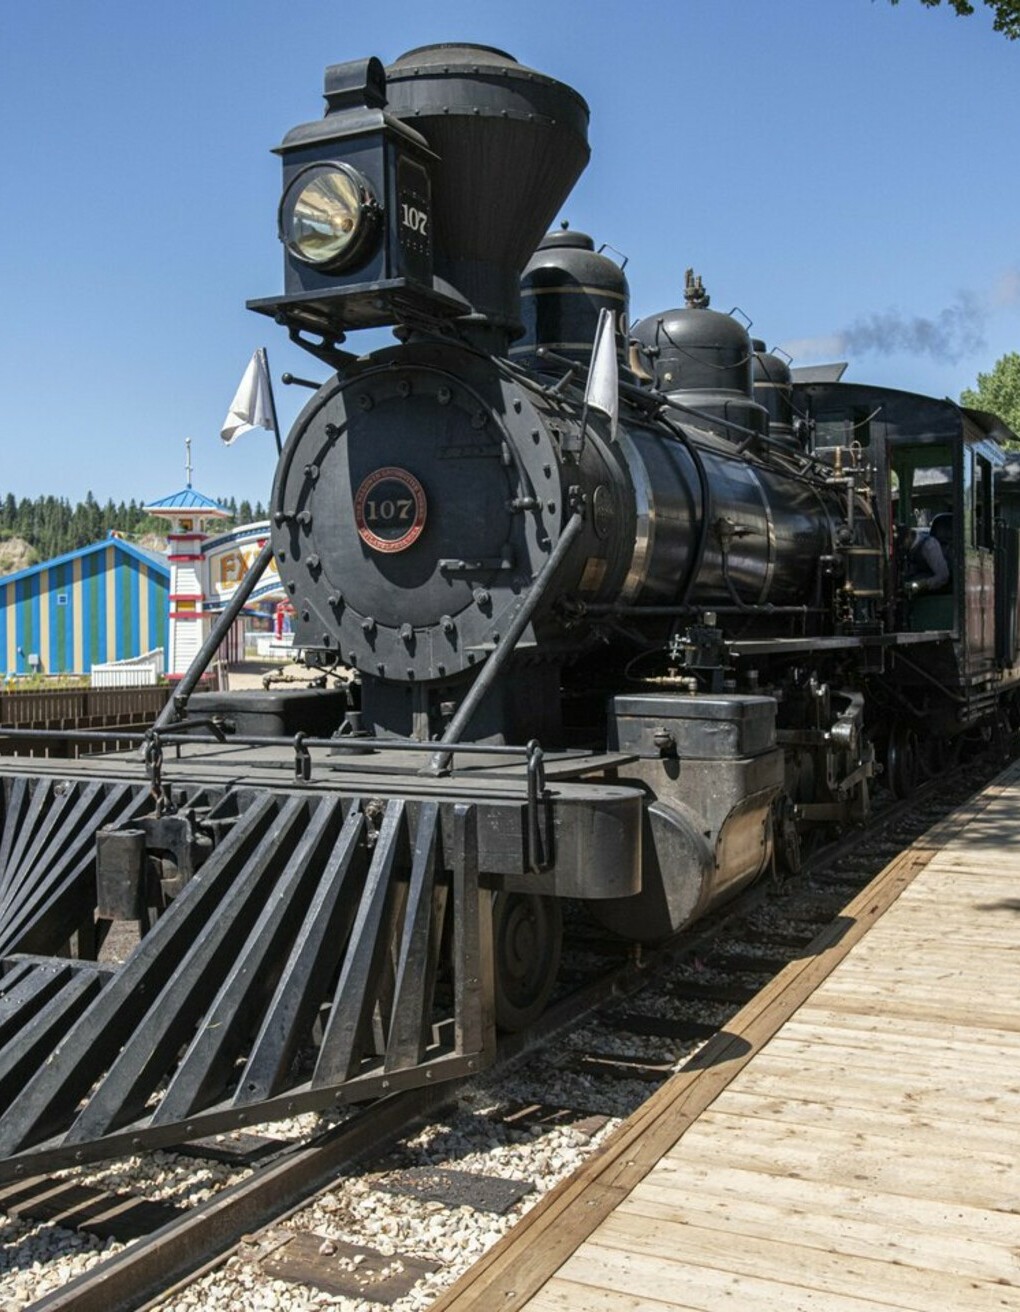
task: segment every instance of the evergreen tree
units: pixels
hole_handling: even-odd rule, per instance
[[[0,493],[0,537],[19,537],[26,540],[37,558],[44,560],[79,549],[105,537],[111,529],[130,537],[148,534],[165,535],[165,526],[158,518],[145,514],[142,504],[133,498],[127,505],[122,501],[114,503],[111,497],[101,506],[90,491],[85,500],[72,506],[68,500],[50,495],[17,499],[12,492]]]

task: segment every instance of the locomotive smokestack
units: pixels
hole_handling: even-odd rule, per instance
[[[439,158],[433,170],[432,194],[436,287],[458,294],[469,302],[477,316],[516,335],[520,332],[519,280],[522,271],[589,158],[587,104],[572,88],[523,66],[508,54],[482,45],[429,45],[406,53],[386,69],[387,111],[421,134]]]

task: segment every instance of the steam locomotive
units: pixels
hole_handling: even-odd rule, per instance
[[[309,399],[285,443],[272,493],[270,553],[295,610],[295,645],[335,686],[247,698],[182,690],[146,742],[147,779],[139,782],[137,756],[84,763],[2,761],[0,1042],[0,1177],[28,1159],[37,1169],[437,1081],[478,1068],[493,1054],[496,1028],[526,1028],[547,1004],[559,963],[562,901],[576,900],[613,932],[644,942],[668,937],[780,861],[796,867],[806,837],[867,818],[875,786],[903,794],[967,743],[1011,751],[1020,722],[1017,616],[1020,534],[999,419],[943,400],[842,382],[840,369],[794,370],[732,317],[712,310],[700,279],[689,273],[683,304],[631,324],[625,274],[581,232],[548,229],[588,159],[587,106],[574,90],[487,46],[445,45],[413,50],[385,69],[374,57],[327,69],[324,116],[285,135],[279,220],[285,292],[249,303],[333,372]],[[948,581],[928,590],[907,575],[936,514],[947,529]],[[392,327],[397,344],[359,356],[346,347],[355,329]],[[109,926],[133,928],[138,945],[120,961],[103,960]]]

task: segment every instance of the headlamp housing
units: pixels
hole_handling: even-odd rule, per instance
[[[249,307],[287,326],[294,342],[336,368],[348,357],[338,346],[350,330],[470,315],[473,305],[457,290],[434,276],[432,176],[440,161],[419,131],[386,111],[386,75],[380,60],[373,57],[329,67],[325,80],[326,115],[289,131],[277,150],[283,161],[283,185],[277,213],[279,235],[284,249],[284,295],[249,300]]]

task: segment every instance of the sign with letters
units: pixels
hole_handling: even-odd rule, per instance
[[[243,579],[257,557],[268,536],[268,525],[260,525],[258,533],[228,535],[203,544],[203,553],[206,563],[208,583],[208,597],[214,604],[226,602]],[[276,560],[272,558],[269,563],[256,590],[255,596],[282,591]]]

